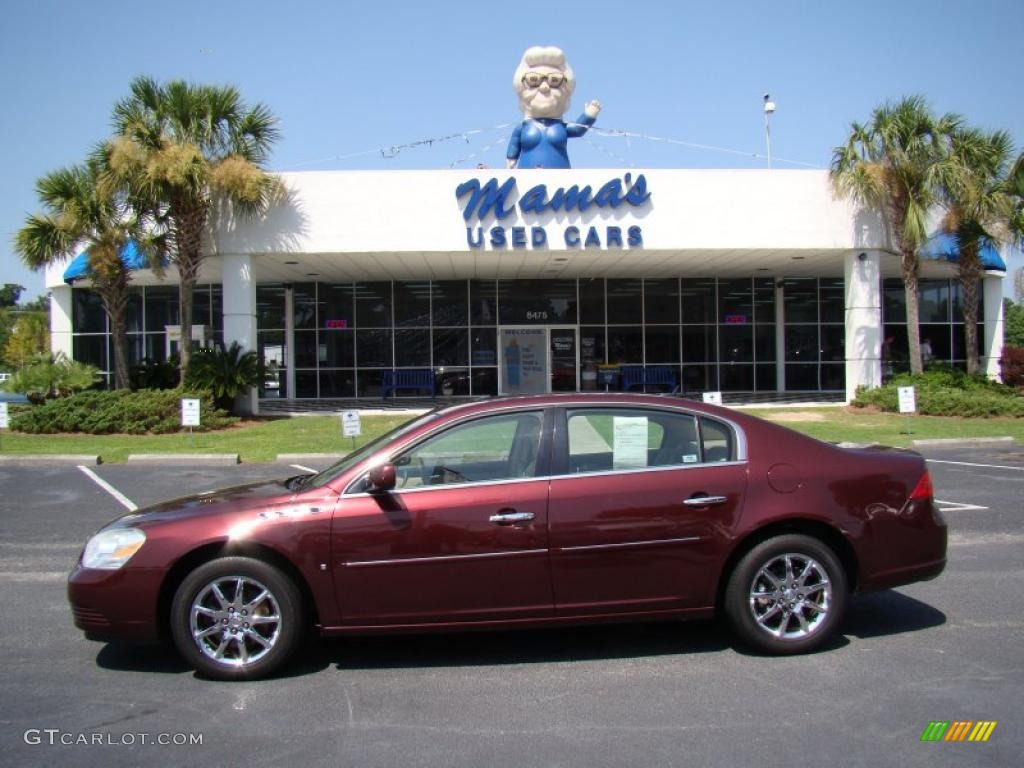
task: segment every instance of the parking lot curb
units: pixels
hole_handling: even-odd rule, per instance
[[[284,453],[277,455],[276,461],[283,463],[290,463],[306,461],[329,461],[333,463],[343,457],[346,453]]]
[[[22,465],[54,464],[59,465],[99,465],[102,457],[96,455],[56,454],[52,455],[44,454],[0,455],[0,464],[17,466]]]
[[[935,447],[965,445],[1003,444],[1014,442],[1014,438],[1010,436],[1003,436],[999,437],[956,438],[929,439],[913,440],[911,444],[915,447]]]
[[[192,465],[210,465],[217,466],[236,465],[240,463],[239,454],[219,453],[207,454],[164,453],[166,454],[130,454],[127,459],[128,464]]]

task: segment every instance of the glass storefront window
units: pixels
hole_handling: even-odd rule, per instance
[[[717,326],[712,325],[708,326],[684,326],[682,330],[683,341],[682,345],[683,349],[682,354],[684,363],[695,363],[712,362],[717,360]]]
[[[431,284],[427,281],[420,282],[394,282],[394,318],[396,327],[430,327],[430,316]]]
[[[317,285],[313,283],[296,283],[293,288],[294,329],[310,329],[317,328]]]
[[[315,368],[318,364],[319,357],[316,331],[296,330],[294,334],[295,354],[295,364],[296,368]]]
[[[321,398],[349,398],[355,396],[355,376],[353,370],[328,370],[320,369],[319,374],[319,390]]]
[[[752,362],[754,347],[754,327],[749,325],[724,325],[719,328],[719,337],[721,354],[720,363]]]
[[[319,341],[319,359],[321,367],[351,367],[355,365],[354,354],[354,332],[350,330],[321,330],[318,337]]]
[[[257,326],[260,331],[271,330],[283,330],[285,326],[285,288],[280,285],[263,285],[257,287]]]
[[[449,366],[464,366],[469,364],[467,345],[467,329],[459,329],[435,328],[433,332],[434,367]]]
[[[83,362],[97,367],[102,371],[109,371],[107,349],[109,337],[105,334],[76,334],[73,338],[72,348],[73,358],[77,361]]]
[[[647,326],[645,330],[645,360],[646,364],[657,363],[678,363],[680,359],[680,334],[678,326]]]
[[[390,328],[392,324],[391,305],[392,299],[390,282],[365,282],[356,284],[356,318],[357,328]]]
[[[470,295],[471,321],[473,325],[495,325],[497,321],[497,280],[472,280],[470,284]]]
[[[433,319],[433,326],[456,326],[463,327],[468,324],[467,285],[466,280],[457,280],[453,281],[436,281],[432,283]]]
[[[497,362],[497,333],[496,328],[472,328],[471,333],[471,365],[476,366],[495,366]]]
[[[576,280],[498,280],[498,303],[501,325],[531,325],[576,324],[577,319],[576,304]]]
[[[818,288],[816,278],[789,278],[784,281],[784,310],[786,323],[817,323],[819,319]]]
[[[606,283],[607,301],[607,315],[609,324],[639,324],[643,322],[643,288],[641,279],[608,279]]]
[[[607,339],[608,359],[610,364],[638,364],[643,363],[643,328],[638,326],[634,327],[609,326],[607,330]]]
[[[605,321],[605,282],[603,278],[580,278],[579,283],[580,317],[580,323],[597,324],[603,325]]]
[[[820,323],[845,323],[845,281],[841,278],[819,278],[819,299]]]
[[[755,322],[761,324],[770,323],[775,324],[775,278],[754,278],[754,298]]]
[[[354,296],[353,285],[349,283],[333,284],[323,284],[318,285],[318,305],[319,327],[333,330],[350,329],[354,328]]]
[[[716,282],[714,278],[700,278],[698,279],[681,279],[681,290],[682,322],[686,324],[693,323],[716,323]]]
[[[80,289],[73,289],[73,328],[76,333],[105,333],[107,329],[107,322],[101,299],[98,294],[88,290]]]
[[[356,362],[359,367],[392,367],[393,363],[392,352],[392,331],[388,329],[368,330],[358,329],[356,333]]]
[[[679,307],[679,284],[677,279],[645,279],[644,284],[644,308],[645,322],[649,324],[678,324],[680,316]]]
[[[752,283],[751,279],[729,279],[718,281],[718,309],[717,322],[729,325],[746,325],[754,322],[754,309]]]
[[[429,367],[431,363],[431,341],[429,329],[395,329],[395,367]]]

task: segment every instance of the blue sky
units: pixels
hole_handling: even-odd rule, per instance
[[[0,123],[5,168],[0,186],[0,281],[25,284],[29,298],[44,291],[42,277],[24,269],[13,254],[10,240],[28,213],[38,210],[33,182],[45,172],[76,162],[109,133],[111,107],[137,75],[236,85],[248,101],[263,101],[278,115],[283,136],[270,162],[274,170],[447,168],[502,165],[509,129],[496,129],[520,118],[510,78],[524,49],[536,43],[564,48],[578,77],[572,116],[592,97],[604,105],[596,127],[629,131],[672,142],[591,135],[571,145],[573,164],[578,167],[765,167],[762,95],[770,91],[778,109],[772,119],[772,147],[776,168],[827,167],[832,148],[844,139],[850,120],[867,118],[874,105],[910,92],[926,95],[936,111],[958,111],[979,127],[1009,130],[1019,150],[1024,144],[1024,100],[1021,95],[1019,41],[1024,39],[1024,7],[1019,0],[903,0],[732,2],[643,1],[499,4],[482,2],[215,2],[35,2],[7,3],[0,28],[0,71],[5,117]],[[379,150],[454,135],[459,137],[383,155]]]

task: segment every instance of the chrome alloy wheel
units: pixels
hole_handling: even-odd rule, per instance
[[[273,649],[281,634],[282,622],[278,601],[266,586],[252,578],[238,575],[217,577],[200,589],[190,605],[190,629],[192,637],[201,653],[218,664],[238,668],[257,662]]]
[[[815,633],[828,617],[832,602],[832,586],[825,568],[816,560],[804,554],[786,553],[774,557],[763,565],[755,574],[749,591],[749,609],[757,625],[768,634],[780,640],[801,640]]]

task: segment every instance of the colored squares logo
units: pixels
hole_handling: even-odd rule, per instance
[[[998,721],[931,721],[925,729],[921,737],[920,742],[953,741],[960,742],[964,741],[981,742],[988,741]]]

